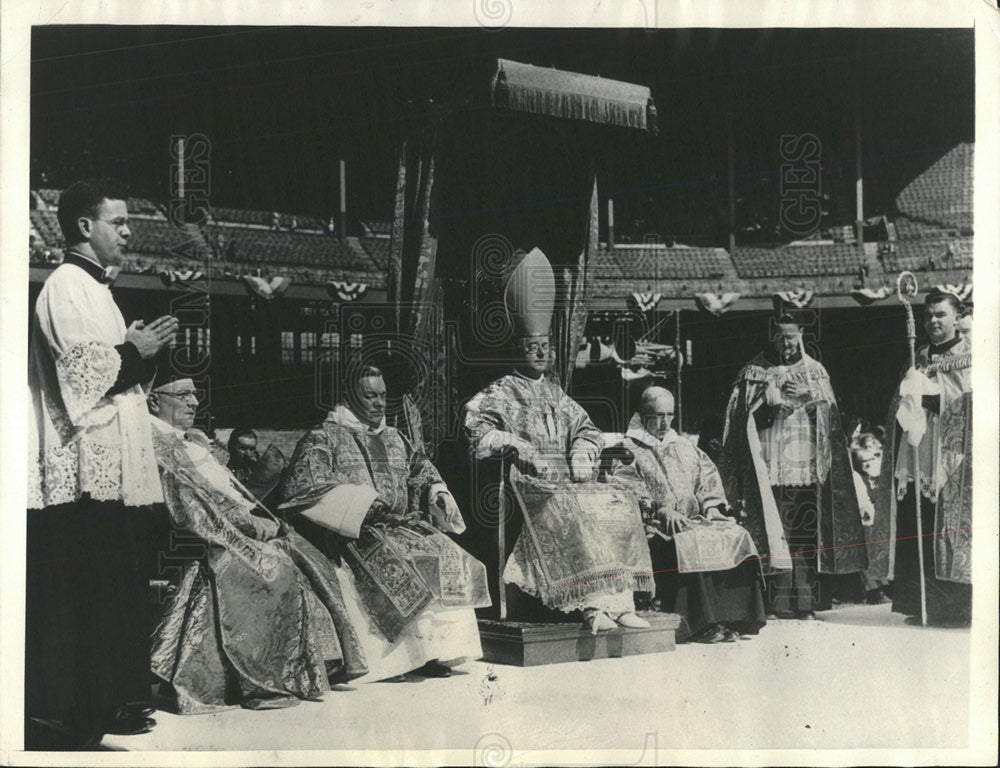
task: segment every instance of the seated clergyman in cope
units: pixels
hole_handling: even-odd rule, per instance
[[[635,457],[630,465],[615,465],[616,476],[637,479],[647,513],[651,555],[661,608],[679,615],[686,625],[681,634],[701,642],[733,641],[742,634],[756,634],[765,621],[765,609],[760,587],[758,554],[749,533],[723,512],[729,507],[716,464],[692,442],[679,436],[671,426],[675,407],[673,394],[664,388],[653,386],[642,392],[638,412],[634,415],[623,443]]]
[[[602,435],[582,408],[550,376],[550,331],[555,293],[553,272],[545,255],[537,248],[526,254],[519,252],[505,283],[504,298],[514,337],[514,371],[500,378],[473,397],[466,407],[464,430],[471,455],[478,460],[514,451],[517,457],[511,470],[511,484],[524,513],[524,525],[504,568],[503,580],[540,599],[545,606],[566,613],[582,611],[587,625],[594,631],[623,627],[649,627],[648,623],[635,614],[633,591],[653,592],[651,568],[638,502],[626,483],[595,481],[595,463],[603,447]]]
[[[335,573],[325,556],[263,507],[237,478],[212,455],[207,437],[193,426],[198,404],[195,386],[189,378],[158,384],[148,396],[153,443],[165,500],[180,544],[173,560],[200,549],[203,555],[183,566],[179,587],[166,605],[151,639],[152,672],[172,686],[180,714],[197,714],[237,705],[254,709],[287,706],[319,697],[333,684],[359,677],[369,672]]]
[[[283,483],[282,509],[288,511],[290,521],[328,556],[333,563],[368,660],[369,673],[364,682],[390,678],[412,671],[424,676],[448,677],[452,666],[482,656],[474,608],[490,606],[485,568],[443,533],[461,533],[466,527],[453,497],[429,458],[385,422],[386,386],[380,369],[361,365],[348,375],[344,400],[298,442]]]

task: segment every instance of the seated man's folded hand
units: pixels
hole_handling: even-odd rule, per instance
[[[576,451],[571,455],[570,466],[571,479],[575,482],[585,482],[592,479],[594,472],[594,467],[592,459],[587,453],[580,451]]]
[[[676,509],[672,509],[664,506],[659,509],[656,514],[657,518],[663,521],[665,529],[668,533],[677,533],[690,527],[690,523],[686,516],[680,511]]]
[[[666,524],[660,519],[651,518],[644,521],[644,527],[647,539],[650,539],[656,536],[662,536],[665,532]]]

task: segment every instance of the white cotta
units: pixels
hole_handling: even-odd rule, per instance
[[[125,322],[108,288],[74,264],[63,264],[47,279],[37,299],[29,346],[29,387],[33,410],[29,425],[28,508],[36,508],[74,501],[86,492],[96,500],[122,500],[127,506],[139,506],[163,501],[143,388],[138,384],[112,397],[104,396],[119,374],[121,359],[114,347],[125,342]]]
[[[905,433],[905,438],[901,443],[896,459],[895,475],[898,482],[897,491],[900,500],[904,497],[907,483],[916,478],[918,466],[922,496],[935,502],[946,475],[939,471],[940,453],[939,414],[929,413],[923,408],[922,399],[924,395],[940,395],[943,389],[938,383],[938,376],[932,373],[930,378],[922,371],[911,368],[901,382],[899,390],[900,404],[897,414],[897,421]],[[947,393],[954,397],[960,393]]]

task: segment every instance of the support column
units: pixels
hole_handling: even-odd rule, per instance
[[[340,193],[339,209],[340,215],[340,236],[341,240],[346,239],[346,169],[344,160],[339,160]]]
[[[728,112],[728,239],[728,249],[731,258],[735,250],[736,203],[735,178],[734,114],[731,106]]]
[[[860,79],[857,75],[860,71],[860,54],[861,46],[859,41],[857,49],[855,65],[855,98],[854,121],[855,143],[855,180],[856,202],[855,226],[857,241],[857,250],[860,263],[866,263],[864,248],[864,230],[863,181],[861,97]]]

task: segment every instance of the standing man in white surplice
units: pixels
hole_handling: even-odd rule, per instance
[[[96,747],[105,733],[142,733],[152,728],[151,710],[142,703],[150,699],[148,589],[153,566],[148,543],[153,512],[147,506],[163,501],[141,382],[151,381],[154,357],[171,342],[178,325],[175,318],[166,315],[145,326],[140,320],[127,328],[109,289],[130,234],[125,197],[106,184],[79,182],[61,193],[57,215],[68,247],[64,261],[47,279],[35,304],[29,347],[29,385],[33,410],[29,419],[25,674],[26,746]]]

